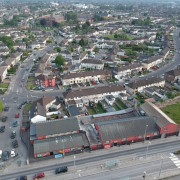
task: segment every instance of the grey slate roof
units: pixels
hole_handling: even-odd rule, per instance
[[[73,134],[64,136],[55,137],[46,139],[39,140],[35,140],[34,143],[34,154],[36,154],[46,152],[51,152],[57,150],[63,150],[63,145],[64,147],[64,149],[69,148],[79,147],[84,146],[89,146],[87,139],[85,139],[81,133],[75,133],[77,134]],[[64,146],[63,144],[64,142]]]
[[[80,113],[77,107],[75,106],[77,105],[71,105],[70,107],[69,105],[68,111],[71,117],[72,116],[76,116],[80,115]]]
[[[86,59],[84,60],[80,63],[89,64],[103,64],[101,60],[93,59]]]
[[[150,58],[146,61],[143,62],[148,64],[149,63],[151,63],[158,60],[159,59],[163,58],[163,56],[159,55],[155,56]]]
[[[143,116],[145,117],[135,117],[123,119],[112,120],[101,122],[96,123],[94,124],[98,125],[100,133],[103,142],[104,141],[115,140],[121,138],[126,138],[134,136],[143,136],[145,132],[145,128],[147,133],[147,134],[152,133],[159,133],[159,131],[155,122],[155,118],[153,117],[147,117]],[[147,129],[146,126],[146,125],[148,125]]]
[[[177,68],[173,70],[171,70],[165,73],[174,77],[175,77],[180,75],[180,65],[178,66],[177,67]]]
[[[127,86],[133,89],[144,86],[151,84],[152,84],[164,81],[163,79],[154,77],[153,78],[143,79],[138,80],[130,83],[125,86]]]
[[[153,104],[149,102],[147,102],[143,104],[142,103],[141,107],[149,116],[153,116],[157,117],[157,122],[156,122],[160,128],[161,128],[171,123],[171,124],[175,124],[176,126],[176,123],[172,120],[164,113],[156,106]]]
[[[61,119],[54,120],[50,120],[42,122],[40,122],[36,123],[36,133],[37,137],[42,136],[46,136],[51,135],[64,133],[77,131],[80,130],[80,127],[79,127],[77,118],[73,118],[75,117],[71,118]]]

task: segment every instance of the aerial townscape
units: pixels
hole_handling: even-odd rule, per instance
[[[80,0],[0,0],[0,180],[29,180],[33,179],[56,180],[148,180],[180,180],[180,175],[180,38],[180,0],[172,0]]]

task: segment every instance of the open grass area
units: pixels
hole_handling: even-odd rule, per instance
[[[0,100],[0,112],[2,112],[3,106],[3,104]]]
[[[116,102],[124,109],[128,108],[127,107],[122,101],[119,100],[121,99],[117,99]]]
[[[9,83],[0,83],[0,88],[6,88],[7,89],[9,85]]]
[[[180,102],[178,102],[178,103],[170,105],[167,106],[161,109],[161,110],[173,120],[177,123],[180,123]]]
[[[87,109],[90,115],[93,115],[97,113],[94,111],[95,110],[89,107]]]
[[[32,76],[28,77],[27,84],[27,89],[32,90],[38,87],[37,86],[35,83],[35,77],[30,77]]]

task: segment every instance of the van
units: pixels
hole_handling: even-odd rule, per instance
[[[0,150],[0,160],[2,156],[2,150]]]

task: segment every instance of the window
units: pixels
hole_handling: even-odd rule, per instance
[[[106,144],[110,143],[108,142],[110,141],[106,141]]]
[[[142,138],[142,136],[138,136],[138,138]]]
[[[157,135],[157,132],[155,132],[154,135]]]
[[[122,141],[126,141],[126,138],[122,138]]]

